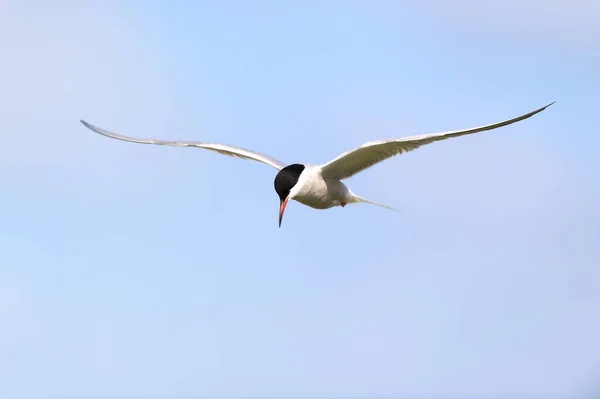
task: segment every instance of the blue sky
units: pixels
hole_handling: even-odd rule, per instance
[[[210,398],[570,397],[588,395],[600,379],[600,193],[599,126],[600,7],[593,2],[506,1],[484,7],[470,0],[447,2],[433,0],[418,2],[190,2],[150,2],[0,1],[1,86],[0,219],[0,397],[15,398]],[[382,163],[347,181],[355,193],[402,210],[401,215],[363,204],[321,211],[290,203],[281,229],[277,228],[278,197],[273,189],[274,170],[265,165],[224,157],[207,151],[136,145],[107,139],[84,129],[79,119],[128,135],[228,143],[262,151],[286,162],[320,163],[369,140],[479,126],[515,116],[556,100],[556,104],[535,117],[505,128],[435,144]]]

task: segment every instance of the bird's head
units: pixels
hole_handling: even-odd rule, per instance
[[[275,190],[279,196],[280,200],[279,221],[279,226],[280,228],[283,216],[288,200],[292,197],[290,193],[292,189],[297,183],[301,174],[305,168],[305,166],[300,164],[292,164],[285,167],[279,171],[275,178],[274,183]]]

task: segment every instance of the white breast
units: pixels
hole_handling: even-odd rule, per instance
[[[298,202],[316,209],[327,209],[335,206],[339,206],[346,198],[350,192],[346,186],[340,181],[336,179],[324,179],[322,176],[322,170],[318,167],[307,164],[305,169],[302,173],[297,183],[290,192],[290,197]]]

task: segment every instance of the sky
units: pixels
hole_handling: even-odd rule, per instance
[[[510,0],[484,4],[472,0],[281,2],[108,1],[102,2],[0,0],[0,138],[0,397],[16,399],[111,398],[279,398],[591,398],[600,393],[600,188],[599,127],[600,5],[591,1]],[[356,194],[401,210],[398,214],[365,203],[323,211],[290,202],[281,229],[277,227],[279,200],[272,186],[276,171],[268,166],[202,150],[139,145],[108,139],[85,129],[78,120],[131,136],[227,143],[263,152],[288,163],[322,163],[366,141],[473,127],[514,117],[555,101],[554,105],[532,118],[504,128],[433,144],[383,162],[346,181]]]

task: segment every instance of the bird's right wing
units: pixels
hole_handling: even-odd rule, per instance
[[[454,137],[471,134],[487,130],[495,129],[504,126],[526,119],[544,110],[553,103],[550,104],[531,112],[508,120],[488,125],[462,130],[405,137],[402,138],[368,142],[355,149],[345,152],[327,163],[320,166],[322,170],[322,175],[327,178],[344,179],[348,178],[382,161],[397,155],[414,150],[424,145]]]
[[[97,127],[81,120],[83,125],[95,132],[108,137],[120,140],[136,143],[162,145],[178,147],[193,147],[211,150],[221,154],[239,158],[261,162],[280,170],[285,166],[282,162],[263,154],[245,149],[224,144],[218,144],[189,141],[172,141],[152,139],[145,139],[137,138],[116,134]]]

